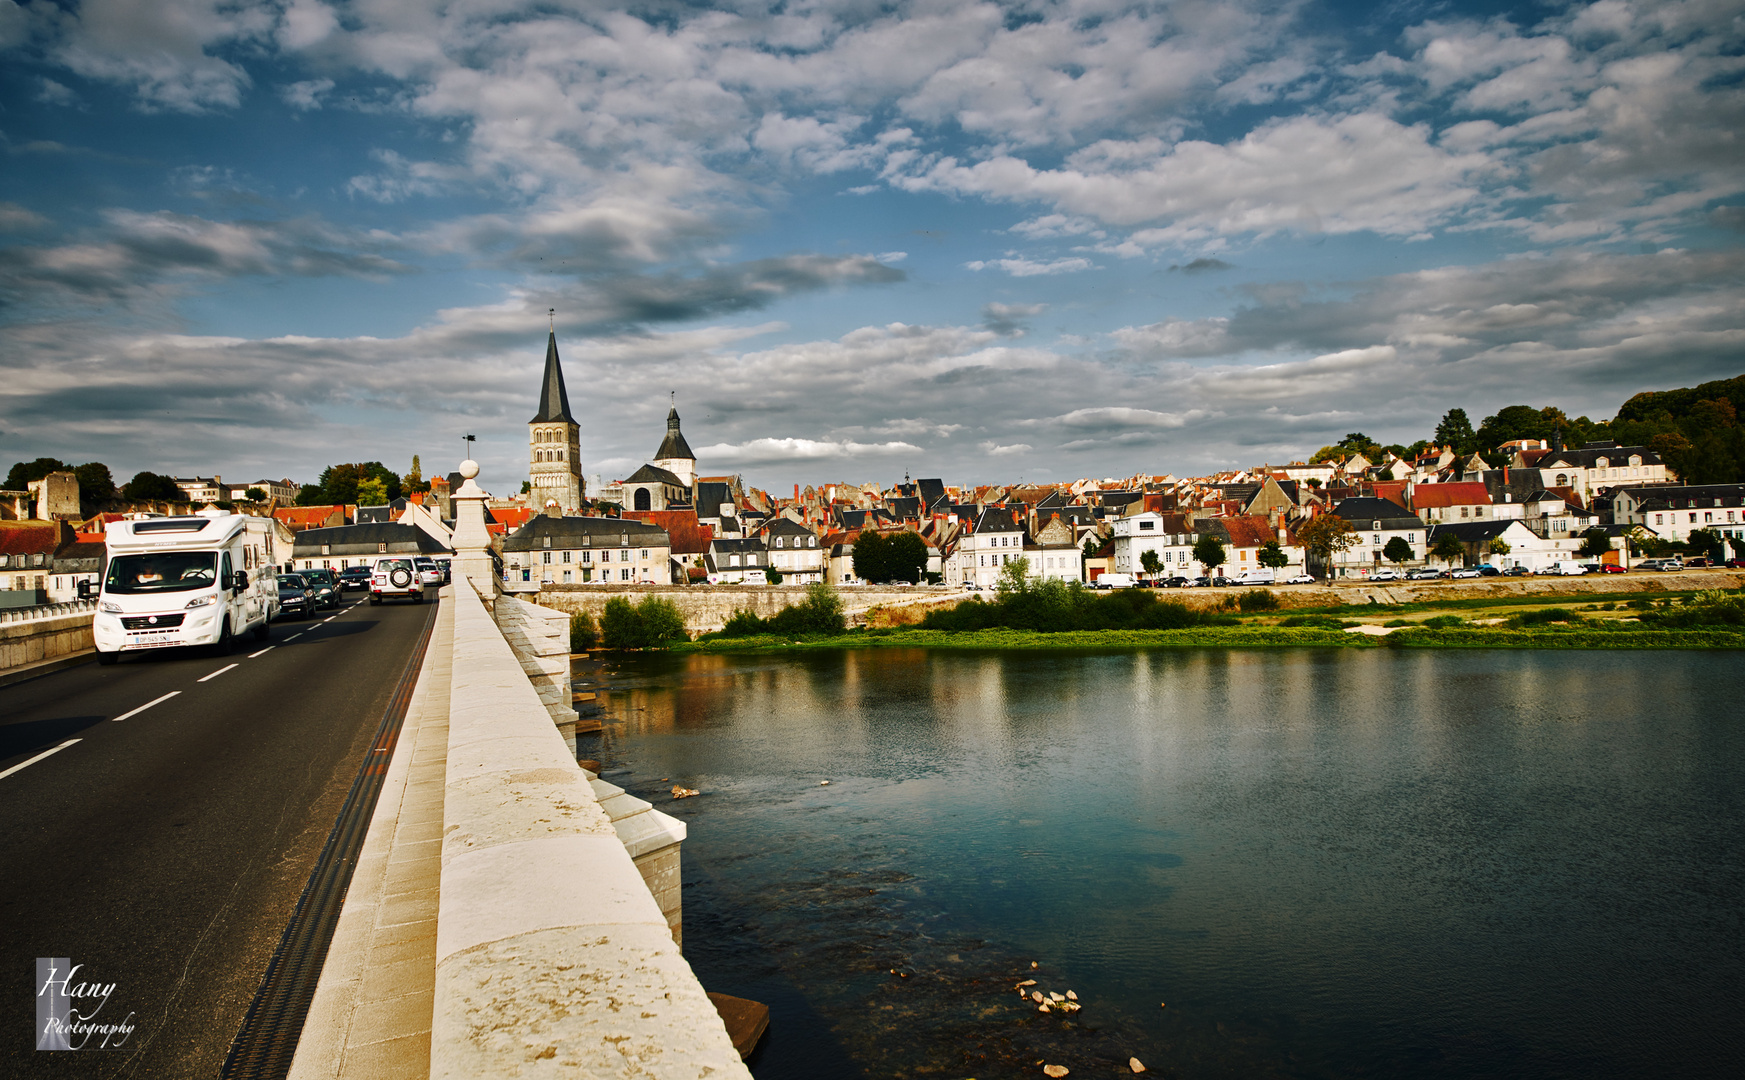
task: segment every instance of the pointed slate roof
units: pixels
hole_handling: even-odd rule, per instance
[[[529,423],[558,422],[576,423],[570,411],[555,339],[555,330],[549,336],[538,413]]]
[[[654,456],[654,460],[678,459],[696,461],[695,456],[686,442],[680,431],[680,419],[675,406],[669,408],[665,438]]]

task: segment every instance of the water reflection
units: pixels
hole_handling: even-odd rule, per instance
[[[1733,716],[1745,668],[1736,654],[1168,652],[1034,656],[867,650],[782,657],[637,658],[618,671],[599,752],[617,781],[694,823],[685,849],[687,950],[708,987],[771,1002],[777,1019],[758,1076],[1032,1074],[1041,1058],[1098,1073],[1131,1055],[1183,1076],[1716,1074],[1743,1049],[1738,1016],[1745,966],[1740,773],[1745,745]],[[1041,981],[1086,999],[1076,1016],[1040,1015],[1012,990],[1035,959]],[[661,798],[662,776],[706,792],[679,804]]]

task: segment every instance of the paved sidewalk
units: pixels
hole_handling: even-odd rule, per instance
[[[427,1077],[429,1071],[448,732],[449,691],[453,661],[454,604],[444,602],[437,622],[301,1036],[288,1080],[397,1080]],[[452,601],[452,585],[442,590],[443,600]]]

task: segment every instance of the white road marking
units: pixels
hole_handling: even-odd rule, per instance
[[[66,741],[29,759],[11,767],[0,773],[1,780],[82,740],[80,739],[75,738]]]
[[[270,646],[247,656],[250,659],[256,658],[263,655],[268,652],[272,651],[277,646]]]
[[[202,678],[196,681],[202,683],[218,676],[238,666],[238,663],[233,663],[223,668],[217,670]]]
[[[152,701],[114,718],[111,722],[117,722],[125,720],[169,699],[179,695],[182,691],[172,691]]]
[[[299,632],[299,633],[291,636],[285,639],[287,643],[293,641],[302,636],[303,636],[303,632]]]
[[[333,621],[337,616],[331,616],[324,620],[323,619],[323,624]]]

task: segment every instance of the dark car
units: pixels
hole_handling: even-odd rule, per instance
[[[1180,588],[1187,584],[1189,579],[1182,576],[1172,576],[1161,579],[1158,583],[1158,587],[1165,588]]]
[[[1527,576],[1532,576],[1533,571],[1523,566],[1517,565],[1506,569],[1502,571],[1502,576],[1516,577]]]
[[[341,588],[338,582],[336,573],[330,569],[323,568],[317,569],[313,568],[299,572],[298,576],[302,577],[314,593],[316,606],[320,608],[337,609],[339,605]]]
[[[1496,567],[1488,563],[1479,565],[1477,569],[1481,577],[1488,577],[1501,576],[1503,572]]]
[[[339,572],[338,577],[341,586],[344,591],[362,590],[369,590],[372,570],[367,566],[359,565],[347,568]]]
[[[280,613],[283,618],[294,614],[304,617],[312,616],[315,611],[315,593],[302,576],[295,574],[279,574],[278,579],[278,586]]]
[[[1211,578],[1210,584],[1214,587],[1228,587],[1235,583],[1233,580],[1220,575]]]

